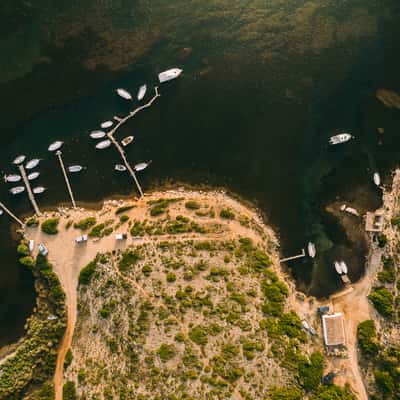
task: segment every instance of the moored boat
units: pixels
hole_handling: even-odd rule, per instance
[[[40,173],[36,171],[31,173],[26,177],[31,181],[34,180],[38,178],[40,174]]]
[[[2,213],[4,213],[2,209],[0,209],[0,216],[4,214]]]
[[[344,143],[348,141],[352,138],[352,135],[348,133],[343,133],[333,136],[329,139],[329,143],[330,145],[334,145]]]
[[[68,169],[69,172],[74,173],[79,172],[83,170],[83,167],[80,165],[71,165],[73,166],[69,166]]]
[[[106,121],[102,123],[101,124],[101,128],[108,128],[112,126],[113,124],[113,122],[111,121]]]
[[[119,96],[127,100],[132,100],[132,95],[126,90],[122,88],[118,88],[116,91]]]
[[[103,131],[99,130],[95,130],[90,133],[90,137],[93,139],[98,139],[102,138],[106,136],[106,133]]]
[[[160,83],[163,83],[174,79],[178,77],[183,71],[182,69],[177,68],[173,68],[162,72],[158,74],[158,76]]]
[[[64,142],[62,141],[57,141],[53,142],[53,143],[49,145],[48,150],[49,151],[55,151],[61,148]]]
[[[14,187],[10,189],[10,193],[12,193],[14,195],[19,194],[25,191],[25,187],[21,186],[16,186],[18,187]]]
[[[134,166],[134,170],[136,171],[140,171],[145,169],[146,168],[151,164],[152,160],[147,161],[149,162],[145,162],[139,163]]]
[[[34,194],[40,194],[47,190],[47,189],[41,186],[37,186],[39,187],[32,188],[34,189],[32,190]]]
[[[134,136],[128,136],[121,140],[121,143],[124,147],[128,145],[134,140]]]
[[[16,174],[11,174],[9,175],[5,175],[4,177],[4,181],[7,182],[19,182],[21,180],[21,176]]]
[[[334,264],[335,269],[338,274],[342,274],[343,270],[342,272],[341,264],[337,261],[335,261]]]
[[[347,274],[348,273],[348,269],[346,264],[343,260],[341,261],[340,262],[340,266],[343,274]]]
[[[144,85],[140,86],[140,87],[138,91],[137,98],[139,101],[143,99],[146,93],[147,89],[147,85]]]
[[[308,253],[311,258],[314,258],[316,254],[316,249],[314,243],[310,242],[309,242],[307,246]]]
[[[375,184],[375,185],[379,187],[381,182],[381,180],[380,176],[378,172],[375,172],[373,175],[373,180]]]
[[[124,165],[120,164],[116,164],[114,169],[117,171],[123,172],[127,170],[127,169]]]
[[[25,166],[26,169],[32,169],[36,167],[39,163],[42,160],[38,159],[33,159],[29,161],[28,161]]]
[[[103,149],[108,148],[111,144],[111,140],[107,139],[107,140],[102,141],[98,143],[95,147],[97,148],[95,149]]]
[[[13,164],[18,165],[24,162],[26,158],[26,156],[24,155],[20,155],[18,156],[13,160]]]

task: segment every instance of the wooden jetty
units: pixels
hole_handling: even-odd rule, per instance
[[[293,256],[285,258],[279,260],[280,263],[296,259],[305,257],[306,254],[304,249],[302,249],[302,252],[300,254]]]
[[[55,154],[57,155],[64,177],[71,201],[74,209],[76,208],[76,204],[71,186],[69,180],[63,161],[62,157],[62,153],[59,149]]]
[[[21,165],[18,165],[19,170],[24,182],[29,198],[36,214],[39,216],[41,215],[41,212],[38,206],[36,201],[28,179],[23,164],[19,164]]]
[[[160,95],[158,91],[158,87],[156,85],[155,90],[155,94],[151,100],[147,103],[139,107],[132,111],[126,116],[123,118],[121,118],[114,116],[114,119],[119,122],[114,126],[114,128],[107,133],[108,138],[111,140],[120,154],[125,166],[132,177],[142,198],[144,194],[135,173],[133,169],[130,165],[128,161],[125,153],[122,147],[119,143],[114,137],[114,135],[119,128],[126,122],[130,119],[134,117],[137,113],[146,108],[150,107],[153,103]]]
[[[22,228],[26,225],[14,214],[1,202],[0,203],[0,207],[12,218],[19,224],[20,224]]]

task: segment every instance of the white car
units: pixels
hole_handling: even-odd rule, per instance
[[[127,234],[125,233],[121,234],[116,234],[115,236],[116,240],[126,240],[127,238]]]
[[[76,243],[82,243],[87,241],[88,240],[88,236],[86,235],[81,235],[83,236],[79,236],[75,239]]]
[[[40,243],[38,246],[39,253],[44,256],[47,256],[48,255],[48,251],[44,244]]]

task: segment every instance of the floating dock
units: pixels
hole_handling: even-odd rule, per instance
[[[306,255],[305,251],[303,248],[302,251],[300,254],[293,256],[285,258],[279,260],[280,263],[289,261],[305,257]]]
[[[20,224],[22,228],[26,225],[14,214],[1,202],[0,201],[0,206],[4,211],[5,212],[18,223]]]
[[[24,167],[21,163],[18,167],[23,180],[28,194],[30,200],[35,212],[38,216],[41,216],[41,212],[38,206],[36,201],[28,179]]]
[[[62,152],[59,150],[55,153],[58,158],[64,177],[65,181],[74,210],[76,208],[76,204],[71,186],[69,180],[63,161],[62,156]]]

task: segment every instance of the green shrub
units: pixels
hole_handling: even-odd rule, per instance
[[[116,215],[121,214],[130,210],[136,207],[134,206],[136,205],[125,205],[127,206],[122,206],[117,209],[115,213]]]
[[[65,383],[63,387],[63,400],[75,400],[77,399],[77,395],[75,385],[75,383],[71,381],[69,381]]]
[[[189,334],[189,338],[195,343],[199,345],[206,345],[208,341],[208,334],[207,329],[201,326],[195,326],[194,328],[190,329]]]
[[[378,280],[383,283],[394,283],[396,278],[396,274],[394,269],[386,269],[384,270],[379,272],[377,275]]]
[[[103,307],[103,308],[99,310],[99,315],[104,319],[108,318],[108,316],[109,316],[111,312],[112,311],[105,307]]]
[[[382,248],[386,245],[388,240],[385,234],[380,234],[378,237],[378,246]]]
[[[131,235],[134,236],[143,236],[145,233],[145,229],[144,225],[140,222],[138,221],[134,221],[134,223],[130,230]]]
[[[17,248],[18,255],[19,254],[25,256],[26,256],[30,255],[30,251],[28,246],[24,243],[20,243]]]
[[[388,318],[392,318],[394,313],[393,306],[393,294],[387,289],[383,287],[377,287],[379,288],[374,288],[368,297],[372,302],[377,311],[383,316]]]
[[[170,344],[162,344],[157,351],[157,353],[160,358],[162,362],[166,362],[173,358],[176,354],[176,349],[174,345]]]
[[[64,368],[66,368],[71,364],[73,360],[73,356],[71,348],[70,350],[69,348],[65,356],[64,364]]]
[[[386,371],[382,371],[376,370],[375,373],[375,382],[378,387],[382,393],[386,396],[392,396],[394,392],[395,386],[392,376]]]
[[[147,277],[151,275],[152,270],[151,266],[146,264],[147,265],[144,265],[142,269],[142,273]]]
[[[100,237],[102,236],[102,232],[104,229],[106,224],[102,223],[101,224],[95,225],[91,230],[88,235],[91,237]]]
[[[26,257],[21,257],[19,260],[20,263],[25,266],[30,267],[30,268],[34,266],[35,262],[32,256],[24,256]]]
[[[92,277],[92,276],[96,270],[97,264],[97,260],[94,260],[89,263],[80,271],[79,278],[79,284],[87,285],[89,284]]]
[[[97,221],[95,217],[88,217],[76,223],[74,223],[74,228],[84,230],[86,230],[95,225]]]
[[[29,227],[37,227],[39,225],[39,221],[36,217],[32,217],[30,218],[26,221],[26,225]]]
[[[310,362],[300,362],[298,370],[299,370],[299,378],[301,386],[308,392],[316,390],[319,386],[321,382],[323,373],[324,363],[324,358],[322,354],[318,352],[313,352],[310,357]]]
[[[118,267],[120,271],[126,271],[131,267],[135,265],[140,259],[141,258],[140,253],[136,250],[127,250],[122,254],[122,258],[119,262]]]
[[[357,336],[358,344],[363,355],[367,357],[372,357],[376,356],[379,350],[380,346],[379,341],[376,335],[376,331],[375,324],[373,320],[367,320],[360,323],[357,328]]]
[[[219,216],[224,219],[233,220],[235,217],[235,215],[231,210],[227,209],[222,209],[220,212]]]
[[[129,216],[125,214],[124,214],[120,216],[119,219],[121,224],[123,224],[129,220]]]
[[[157,216],[163,214],[171,203],[181,200],[181,198],[175,198],[169,199],[161,198],[157,200],[153,200],[148,202],[151,206],[150,211],[150,215],[153,216]]]
[[[199,203],[195,201],[191,200],[185,203],[185,207],[190,210],[197,210],[201,207]]]
[[[54,400],[55,395],[54,386],[52,382],[47,382],[43,384],[41,388],[35,391],[29,398],[29,400]]]
[[[176,275],[172,272],[168,272],[166,278],[167,282],[171,283],[176,281]]]
[[[335,385],[321,385],[315,393],[310,398],[310,400],[357,400],[355,396],[352,393],[349,386],[342,387]]]
[[[51,218],[44,221],[41,226],[41,230],[45,233],[51,235],[57,234],[58,233],[58,229],[57,229],[59,222],[59,218]]]
[[[269,394],[271,400],[299,400],[303,399],[303,393],[299,388],[293,387],[276,387],[271,390]]]

